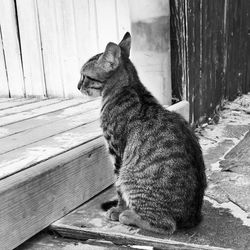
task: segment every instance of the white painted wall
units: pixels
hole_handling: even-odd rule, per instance
[[[76,86],[80,76],[79,72],[83,63],[93,55],[103,51],[107,43],[111,41],[118,43],[126,32],[132,30],[132,59],[138,70],[142,81],[163,104],[169,104],[171,100],[170,59],[170,45],[169,34],[164,34],[169,30],[164,27],[169,25],[169,10],[168,1],[158,0],[80,0],[16,0],[18,23],[15,18],[15,6],[13,0],[0,0],[0,24],[1,28],[0,45],[0,96],[23,96],[76,97],[81,95]],[[148,30],[154,26],[159,44],[155,39],[149,40]],[[141,29],[139,24],[143,23],[145,30]],[[136,35],[134,27],[140,31]],[[20,35],[20,45],[18,39],[18,30]]]
[[[172,96],[171,89],[171,65],[170,58],[171,60],[170,49],[170,19],[169,0],[129,0],[131,22],[133,42],[132,51],[132,59],[139,73],[139,76],[144,84],[163,105],[170,105]]]

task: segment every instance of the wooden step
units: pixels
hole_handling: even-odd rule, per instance
[[[227,209],[215,208],[209,200],[205,199],[203,210],[204,219],[198,227],[187,230],[180,230],[170,236],[159,235],[144,231],[137,228],[123,225],[118,222],[108,221],[105,216],[105,212],[101,210],[100,206],[103,202],[115,199],[115,188],[111,187],[90,201],[86,203],[61,219],[53,223],[50,227],[51,230],[56,232],[61,236],[73,239],[84,240],[90,239],[110,241],[116,244],[123,245],[135,245],[150,246],[162,249],[184,249],[188,250],[195,249],[212,249],[216,250],[223,249],[248,249],[249,245],[249,229],[243,225],[239,219],[233,217]]]
[[[99,123],[99,117],[100,99],[89,101],[82,99],[23,99],[19,98],[13,99],[0,99],[0,221],[0,244],[3,249],[11,249],[19,245],[26,240],[103,190],[113,183],[113,173],[112,166],[105,148]],[[182,110],[188,110],[188,102],[183,102],[171,108],[176,111],[184,114]]]
[[[100,100],[88,102],[82,99],[61,100],[57,99],[29,101],[23,98],[23,105],[20,99],[6,100],[0,104],[8,104],[10,108],[1,110],[7,114],[1,117],[0,124],[0,223],[0,239],[1,249],[12,249],[23,242],[95,195],[113,183],[112,167],[105,148],[99,124],[99,114]]]

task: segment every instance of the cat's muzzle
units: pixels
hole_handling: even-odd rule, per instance
[[[81,90],[81,86],[82,88],[83,82],[81,81],[79,81],[77,86],[78,90],[82,91]]]
[[[83,87],[83,82],[81,81],[80,80],[77,86],[78,90],[83,94],[85,95],[89,95],[89,94]]]

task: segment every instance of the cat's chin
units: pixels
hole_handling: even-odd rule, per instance
[[[96,98],[101,96],[101,90],[91,89],[86,90],[82,89],[80,90],[83,95],[86,96],[90,97],[91,98]]]

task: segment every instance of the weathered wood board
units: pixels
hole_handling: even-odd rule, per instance
[[[56,110],[61,110],[70,106],[79,105],[79,100],[71,99],[63,101],[59,101],[61,102],[53,101],[56,103],[49,105],[45,106],[35,109],[34,110],[30,109],[26,112],[16,113],[10,116],[6,116],[5,118],[0,120],[0,127],[3,126],[20,121],[32,118],[33,117],[37,117],[43,114],[47,114],[48,113],[53,112]]]
[[[7,82],[0,83],[8,87],[5,91],[0,93],[0,95],[6,95],[6,93],[10,94],[12,97],[17,96],[24,96],[25,92],[24,79],[21,60],[20,49],[20,45],[18,39],[18,28],[17,21],[15,15],[15,2],[11,0],[7,0],[3,1],[0,1],[0,8],[1,30],[1,41],[3,49],[4,56],[5,72],[1,72],[1,78],[3,78],[3,73],[8,73]]]
[[[122,225],[118,222],[114,222],[108,221],[105,217],[105,212],[101,210],[100,206],[103,202],[115,199],[115,191],[113,187],[108,189],[93,199],[61,219],[53,223],[49,228],[64,237],[86,240],[91,239],[106,240],[121,245],[147,245],[162,249],[185,249],[189,250],[194,249],[248,249],[249,245],[249,237],[250,231],[249,227],[242,225],[241,221],[230,214],[227,209],[215,208],[209,200],[205,200],[203,210],[203,214],[204,218],[201,224],[195,228],[187,230],[180,230],[171,236],[167,236],[150,233],[133,227]]]
[[[7,115],[1,117],[0,136],[0,237],[1,249],[12,249],[43,229],[53,222],[69,212],[113,183],[112,168],[103,141],[98,119],[99,113],[100,100],[91,101],[87,102],[81,99],[67,100],[52,99],[43,101],[39,100],[21,103],[21,100],[6,100],[0,104],[10,104],[9,108],[2,109]]]
[[[4,127],[0,127],[0,138],[6,137],[15,134],[19,133],[23,131],[41,126],[61,120],[65,118],[73,116],[92,110],[96,109],[100,106],[100,102],[96,101],[90,101],[88,102],[79,102],[79,105],[73,106],[69,106],[63,109],[54,110],[54,111],[37,116],[24,120],[19,121],[11,124],[5,125]]]
[[[130,29],[130,15],[129,11],[128,0],[97,0],[93,1],[85,0],[62,0],[58,1],[48,0],[15,0],[5,0],[0,2],[0,17],[1,21],[0,34],[0,96],[7,97],[19,96],[24,97],[30,96],[53,97],[80,97],[81,93],[77,90],[76,85],[80,76],[80,69],[87,60],[94,55],[103,51],[107,43],[111,41],[116,42]]]
[[[7,116],[13,114],[18,114],[22,112],[27,111],[33,110],[41,107],[53,104],[61,102],[63,100],[57,99],[41,99],[41,101],[36,99],[30,100],[31,101],[27,100],[28,101],[24,104],[26,105],[13,106],[12,108],[8,107],[7,109],[5,108],[4,110],[0,110],[0,117]]]
[[[27,103],[37,102],[36,101],[38,100],[35,98],[29,98],[25,99],[19,98],[13,99],[15,98],[6,98],[8,99],[1,98],[0,101],[0,108],[1,112],[2,110],[14,107],[16,107],[24,105]]]
[[[133,246],[129,247],[127,246],[118,246],[110,242],[103,241],[99,242],[95,241],[90,241],[90,240],[86,242],[84,241],[76,240],[65,238],[55,235],[51,235],[47,233],[46,234],[46,231],[38,234],[31,239],[25,242],[21,245],[14,249],[17,250],[153,250],[153,248],[144,248]]]
[[[41,39],[39,29],[39,18],[37,14],[37,1],[29,0],[24,1],[20,0],[16,0],[16,12],[18,16],[18,28],[20,36],[22,62],[23,71],[25,83],[25,88],[26,96],[46,96],[46,90],[45,77],[43,67],[43,62],[41,44]]]

